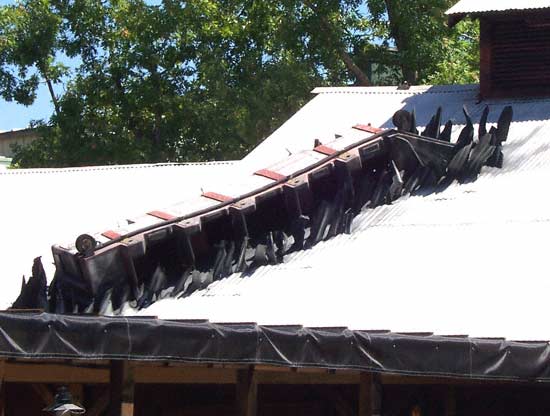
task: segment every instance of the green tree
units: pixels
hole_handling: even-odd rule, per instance
[[[431,83],[476,82],[478,70],[478,24],[474,22],[465,22],[452,29],[447,26],[444,12],[454,4],[457,0],[367,0],[370,16],[371,29],[382,42],[383,47],[373,49],[371,44],[364,45],[362,51],[367,54],[374,53],[380,61],[399,66],[403,80],[412,85],[420,83]],[[459,58],[460,62],[450,62]],[[395,54],[391,47],[395,47]]]
[[[55,110],[59,111],[57,98],[54,93],[53,84],[58,83],[67,72],[67,68],[55,60],[58,49],[57,38],[61,17],[50,10],[47,0],[38,0],[14,5],[8,5],[0,8],[0,94],[6,101],[15,101],[24,105],[30,105],[34,101],[39,83],[43,81],[47,84]]]
[[[18,151],[15,161],[19,166],[60,166],[160,161],[183,161],[238,158],[268,135],[309,99],[311,88],[322,85],[370,85],[369,70],[373,63],[398,69],[393,80],[398,83],[404,77],[412,83],[420,82],[470,81],[475,73],[475,28],[447,29],[443,13],[449,2],[442,0],[317,0],[193,0],[163,0],[160,5],[152,5],[143,0],[22,0],[18,5],[0,8],[0,24],[7,22],[0,31],[0,92],[4,97],[26,104],[32,103],[39,80],[52,84],[59,81],[67,70],[55,62],[55,57],[65,55],[80,62],[65,87],[66,92],[58,98],[51,92],[56,111],[51,118],[38,124],[44,138]],[[461,59],[462,65],[445,63],[446,59]],[[34,41],[44,42],[41,48],[33,48]]]

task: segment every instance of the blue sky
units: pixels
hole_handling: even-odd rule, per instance
[[[30,121],[43,118],[46,119],[53,113],[53,106],[51,102],[47,88],[45,85],[41,85],[38,91],[37,98],[33,105],[28,107],[0,99],[0,111],[2,115],[0,119],[0,131],[27,127]]]
[[[42,83],[37,92],[37,97],[33,105],[27,107],[13,102],[7,102],[0,97],[0,131],[10,130],[27,127],[32,120],[48,119],[52,115],[54,108],[46,85]],[[62,56],[59,60],[70,68],[74,68],[79,64],[75,61]],[[16,3],[16,0],[0,0],[0,6]],[[62,85],[55,86],[57,94],[61,94],[64,90]],[[161,0],[147,0],[151,4],[159,4]]]

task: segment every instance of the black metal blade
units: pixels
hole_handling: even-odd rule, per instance
[[[370,204],[369,205],[370,209],[386,203],[387,202],[387,198],[392,181],[392,175],[389,169],[385,169],[380,176]]]
[[[474,130],[472,120],[468,112],[466,107],[464,105],[463,110],[466,120],[466,125],[462,130],[456,143],[456,151],[457,151],[472,143],[473,142]]]
[[[11,308],[24,309],[45,309],[48,307],[47,294],[47,278],[40,257],[34,258],[32,269],[32,275],[26,284],[23,277],[20,295],[13,304]]]
[[[332,210],[331,204],[327,201],[323,199],[320,204],[315,215],[311,229],[311,233],[308,239],[308,244],[313,245],[323,240],[326,231],[328,226],[330,226],[330,221]]]
[[[159,264],[157,266],[150,281],[149,287],[153,295],[154,294],[158,294],[159,292],[167,287],[167,275]]]
[[[226,277],[232,274],[233,272],[233,266],[236,246],[235,241],[231,240],[228,244],[227,248],[227,252],[221,273],[221,277]]]
[[[277,264],[276,248],[274,243],[273,234],[272,232],[269,232],[267,236],[266,247],[266,254],[270,264]]]
[[[403,182],[402,173],[398,169],[394,161],[391,162],[393,172],[392,181],[389,190],[389,194],[390,200],[394,201],[395,200],[402,196],[403,189],[404,185],[404,180]]]
[[[347,234],[351,234],[351,228],[354,216],[353,211],[350,207],[344,214],[344,232]]]
[[[501,168],[503,167],[503,159],[502,146],[500,143],[496,145],[493,153],[486,163],[486,165],[490,167]]]
[[[435,115],[431,118],[428,124],[424,130],[422,134],[422,136],[429,137],[436,139],[439,137],[440,126],[441,120],[442,109],[443,108],[439,107],[438,108]]]
[[[192,282],[191,273],[191,268],[189,268],[185,270],[180,278],[176,283],[172,292],[171,296],[175,297],[186,292],[189,286]]]
[[[355,213],[359,213],[371,199],[376,188],[377,183],[375,179],[373,173],[366,175],[360,183],[360,187],[357,195],[353,210]]]
[[[448,120],[445,125],[443,129],[439,135],[439,139],[444,141],[449,142],[451,141],[451,137],[453,124],[451,120]]]
[[[480,118],[478,133],[478,137],[480,138],[486,135],[487,134],[487,130],[486,125],[489,113],[489,108],[487,105],[484,109]]]
[[[464,172],[467,165],[468,160],[470,152],[472,147],[472,143],[469,143],[459,150],[458,151],[449,164],[447,171],[447,177],[453,179],[457,179],[461,177]]]
[[[268,265],[269,261],[267,254],[267,246],[264,244],[258,244],[255,251],[253,265],[252,267],[258,267]]]
[[[344,205],[345,193],[345,188],[340,188],[337,193],[337,194],[333,203],[333,208],[331,214],[330,222],[330,226],[327,234],[325,239],[328,239],[337,235],[341,233],[343,228]]]
[[[212,269],[213,279],[216,280],[223,277],[223,271],[227,254],[226,246],[226,242],[223,240],[216,245],[217,250]]]
[[[245,271],[247,267],[246,258],[246,254],[248,246],[249,237],[245,236],[242,241],[240,247],[239,254],[236,266],[235,268],[235,272],[237,272],[241,273]]]
[[[422,175],[423,177],[424,171],[429,168],[427,168],[422,166],[419,166],[408,178],[405,183],[403,189],[404,194],[409,194],[415,191],[419,186]]]
[[[481,138],[479,144],[471,152],[465,177],[470,180],[475,179],[480,172],[482,168],[494,152],[495,146],[491,145],[491,134],[487,134]]]
[[[503,110],[498,120],[497,125],[496,138],[499,144],[507,140],[509,129],[513,116],[513,110],[511,106],[506,106]]]
[[[419,132],[416,125],[416,113],[414,107],[410,115],[410,132],[417,135],[419,134]]]

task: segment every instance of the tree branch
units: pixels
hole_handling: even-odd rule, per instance
[[[46,82],[52,101],[54,105],[55,112],[59,117],[60,111],[59,104],[53,88],[53,84],[51,80],[48,75],[47,67],[44,61],[40,60],[37,66],[38,69],[42,76]]]
[[[385,3],[388,16],[390,31],[390,36],[394,38],[397,49],[400,53],[408,49],[408,42],[409,40],[406,34],[400,28],[399,16],[397,11],[398,7],[394,2],[394,0],[385,0]],[[410,85],[414,85],[417,80],[417,76],[416,71],[401,58],[400,61],[402,71],[405,79]]]
[[[53,85],[51,81],[48,76],[44,73],[43,75],[45,79],[52,100],[56,114],[57,115],[59,116],[60,110],[58,101],[53,89]]]
[[[340,58],[343,62],[348,70],[356,79],[358,83],[362,86],[368,86],[372,85],[370,80],[366,74],[356,65],[351,57],[343,45],[339,44],[337,48],[337,53]],[[305,0],[304,4],[315,13],[318,17],[320,21],[320,26],[328,33],[334,35],[334,31],[331,25],[327,20],[325,16],[319,14],[310,0]]]
[[[341,49],[339,52],[339,56],[343,61],[349,71],[354,75],[361,86],[370,86],[371,84],[370,80],[366,74],[355,64],[353,60],[350,56],[345,50]]]

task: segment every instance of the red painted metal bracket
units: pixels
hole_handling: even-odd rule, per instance
[[[368,125],[358,124],[354,126],[353,127],[353,128],[359,130],[374,134],[375,134],[379,133],[383,131],[383,129],[375,127],[369,124]]]
[[[148,212],[147,214],[163,220],[171,220],[177,217],[168,213],[156,210],[154,211]]]
[[[286,180],[287,178],[288,177],[277,172],[267,169],[261,169],[254,173],[254,175],[261,176],[270,179],[275,180],[273,181]]]
[[[330,156],[338,152],[334,149],[324,145],[320,145],[316,147],[315,146],[314,151]]]
[[[232,200],[235,199],[229,196],[228,196],[213,192],[206,192],[201,195],[204,197],[215,200],[219,202],[227,202]]]
[[[113,240],[121,237],[121,235],[112,230],[110,230],[103,232],[101,235],[111,240]]]

